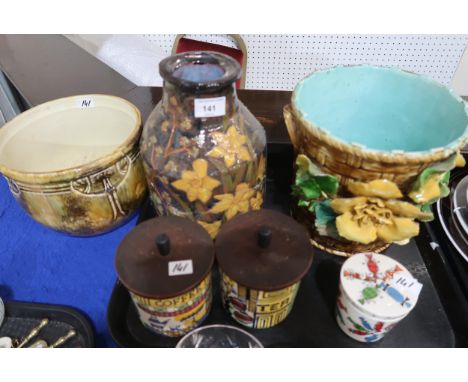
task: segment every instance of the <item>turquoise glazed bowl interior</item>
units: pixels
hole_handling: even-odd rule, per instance
[[[299,83],[294,92],[293,99],[293,106],[305,120],[334,138],[348,144],[357,144],[371,150],[387,152],[398,150],[409,152],[426,152],[434,149],[458,146],[465,138],[468,122],[467,109],[463,100],[447,88],[426,77],[396,69],[363,65],[357,66],[338,67],[314,73]]]

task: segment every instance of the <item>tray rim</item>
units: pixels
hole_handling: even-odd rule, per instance
[[[90,320],[86,317],[85,313],[76,308],[66,305],[61,305],[21,301],[15,300],[9,300],[4,302],[5,304],[5,313],[7,313],[11,308],[26,312],[26,315],[14,315],[11,317],[24,318],[36,318],[34,317],[27,316],[27,311],[40,309],[46,311],[53,311],[74,317],[79,322],[82,327],[80,331],[85,341],[86,348],[95,348],[95,332]],[[5,315],[5,319],[12,316]],[[68,323],[67,321],[57,320],[63,322]]]
[[[447,308],[441,298],[441,293],[438,285],[435,281],[432,275],[432,270],[428,265],[426,257],[422,252],[421,247],[417,239],[415,240],[415,244],[420,253],[420,261],[427,269],[428,276],[430,280],[435,293],[439,301],[444,316],[450,329],[450,334],[452,338],[450,347],[463,347],[463,341],[460,341],[458,333],[452,322],[451,316],[447,310]],[[111,302],[115,297],[119,284],[119,280],[117,279],[110,297],[107,310],[107,322],[109,331],[113,339],[118,346],[127,346],[146,347],[148,346],[132,338],[133,343],[128,343],[122,342],[117,333],[114,333],[114,324],[110,312]],[[142,204],[137,223],[138,224],[146,219],[145,216],[150,203],[151,203],[148,197]],[[277,151],[281,151],[284,146],[292,147],[290,143],[270,143],[268,146],[268,153]],[[421,224],[421,230],[426,232],[427,235],[431,236],[428,231],[426,224]],[[444,272],[448,272],[447,271],[444,267]],[[123,285],[119,285],[124,289]]]

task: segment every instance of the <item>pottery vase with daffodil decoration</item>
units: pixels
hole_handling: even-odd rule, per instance
[[[159,64],[160,73],[164,80],[163,96],[149,117],[144,127],[140,147],[152,202],[158,215],[174,215],[194,220],[207,230],[211,237],[215,238],[222,224],[238,214],[261,208],[265,189],[266,149],[266,140],[264,128],[237,98],[235,84],[241,73],[239,64],[227,55],[211,52],[189,52],[168,57]]]

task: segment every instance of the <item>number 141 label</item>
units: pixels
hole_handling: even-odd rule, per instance
[[[226,113],[226,97],[222,97],[210,98],[200,98],[194,100],[194,112],[195,118],[200,118],[215,117],[224,116]]]

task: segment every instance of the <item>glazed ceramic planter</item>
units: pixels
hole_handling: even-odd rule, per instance
[[[394,327],[412,311],[416,305],[422,286],[410,273],[404,266],[389,257],[373,253],[365,253],[355,255],[343,264],[340,274],[339,294],[337,299],[336,318],[338,325],[345,334],[354,339],[361,342],[375,342],[381,339]]]
[[[56,100],[37,106],[22,113],[0,129],[0,172],[6,177],[12,194],[28,213],[37,221],[51,228],[75,235],[91,235],[106,232],[118,226],[127,220],[140,204],[146,194],[146,184],[138,148],[141,125],[140,113],[135,106],[121,98],[104,95],[81,95]]]
[[[215,241],[216,257],[220,268],[223,305],[235,321],[249,328],[264,329],[276,326],[286,319],[293,308],[295,298],[300,286],[300,281],[310,268],[313,258],[313,250],[309,241],[309,236],[305,228],[288,216],[271,210],[261,210],[247,213],[238,216],[224,225]]]
[[[141,140],[141,151],[151,198],[158,214],[180,216],[196,221],[215,237],[222,224],[236,215],[261,208],[265,189],[266,149],[266,139],[263,127],[237,98],[235,83],[241,72],[239,64],[228,56],[213,52],[190,52],[169,57],[162,61],[159,67],[164,83],[162,100],[155,108],[145,124]]]
[[[145,221],[134,228],[122,241],[117,251],[115,263],[119,279],[129,292],[141,322],[150,332],[170,337],[182,336],[200,325],[210,312],[212,301],[211,271],[214,263],[214,248],[211,238],[201,226],[187,219],[176,217],[160,217]]]
[[[299,83],[294,91],[291,105],[284,109],[286,124],[298,158],[294,194],[296,199],[295,216],[308,227],[315,245],[330,252],[345,255],[367,251],[381,251],[394,241],[401,244],[419,233],[418,222],[433,219],[429,206],[438,199],[446,195],[449,172],[455,165],[458,151],[466,142],[468,121],[467,108],[462,99],[443,86],[425,77],[396,69],[364,66],[339,67],[314,73]]]

